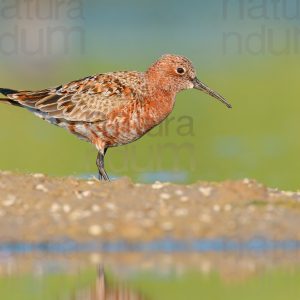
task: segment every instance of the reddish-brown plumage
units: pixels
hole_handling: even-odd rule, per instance
[[[7,98],[2,100],[27,108],[38,116],[51,123],[64,128],[78,137],[94,144],[100,153],[97,162],[101,178],[108,179],[104,169],[103,159],[107,148],[127,144],[138,139],[154,127],[162,122],[173,110],[176,94],[184,89],[197,88],[217,98],[229,106],[224,99],[197,80],[195,70],[191,62],[186,57],[171,55],[164,55],[145,72],[118,72],[95,75],[51,89],[47,89],[35,92],[27,91],[14,91],[0,88],[1,93],[5,94]]]

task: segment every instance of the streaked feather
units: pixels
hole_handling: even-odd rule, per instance
[[[9,99],[18,103],[22,106],[39,111],[42,113],[48,113],[50,118],[57,118],[64,119],[68,121],[87,122],[94,122],[106,120],[110,112],[119,107],[131,101],[137,101],[138,97],[135,96],[140,92],[135,89],[135,82],[138,81],[143,83],[144,79],[143,73],[133,72],[116,72],[87,77],[81,80],[74,81],[68,84],[51,89],[47,89],[35,92],[29,91],[22,91],[7,95]],[[145,83],[140,86],[145,88]]]

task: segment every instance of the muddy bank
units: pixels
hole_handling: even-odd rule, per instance
[[[63,239],[69,239],[81,242],[90,241],[109,241],[122,240],[131,242],[148,241],[170,237],[177,239],[229,238],[236,240],[247,240],[254,237],[266,237],[273,240],[300,240],[300,193],[286,192],[270,189],[250,180],[221,182],[223,183],[200,182],[192,185],[176,185],[169,183],[156,183],[152,185],[134,184],[128,179],[123,179],[108,183],[102,183],[95,180],[85,181],[72,178],[51,178],[41,174],[25,175],[6,172],[1,172],[0,177],[0,242],[34,242],[57,241]]]

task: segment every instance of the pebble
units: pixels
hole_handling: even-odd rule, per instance
[[[45,178],[45,175],[40,173],[35,173],[37,174],[33,174],[33,177],[37,179]]]
[[[35,187],[36,190],[41,191],[45,193],[49,192],[48,191],[48,190],[44,185],[40,184]]]
[[[166,200],[170,199],[171,197],[171,195],[167,193],[162,193],[161,195],[160,193],[160,198]]]
[[[92,207],[92,211],[94,212],[98,212],[102,210],[101,209],[99,205],[94,204]]]
[[[271,193],[279,193],[280,192],[278,188],[268,188],[268,192]]]
[[[82,193],[83,197],[87,198],[87,197],[91,196],[91,191],[83,191]]]
[[[180,199],[181,202],[186,202],[190,199],[186,196],[182,196]]]
[[[221,210],[221,207],[220,206],[216,204],[216,205],[213,206],[213,211],[218,212],[222,211]]]
[[[84,197],[82,197],[82,193],[79,191],[75,191],[76,198],[79,200],[80,200]]]
[[[73,221],[74,221],[90,217],[91,216],[91,212],[90,211],[86,211],[77,210],[73,211],[70,215],[70,219]]]
[[[13,173],[10,171],[2,171],[1,174],[4,175],[10,175]]]
[[[206,197],[212,196],[211,195],[213,189],[211,188],[213,187],[200,187],[199,189],[200,193],[201,193]]]
[[[110,211],[115,211],[117,208],[115,204],[110,202],[107,202],[105,205],[107,209],[112,210]]]
[[[95,182],[93,181],[87,181],[87,184],[90,185],[94,185]]]
[[[174,215],[178,217],[183,217],[188,215],[188,210],[185,208],[179,208],[175,210]]]
[[[160,182],[159,181],[155,182],[152,186],[152,189],[160,189],[164,187],[164,185]]]
[[[68,205],[63,205],[63,210],[65,213],[69,213],[71,211],[71,207]]]
[[[290,191],[283,191],[282,193],[284,196],[291,197],[295,196],[295,193]]]
[[[97,236],[101,235],[103,231],[101,226],[97,225],[93,225],[89,227],[88,231],[90,235]]]
[[[170,231],[174,229],[174,227],[173,223],[169,222],[165,222],[161,224],[161,228],[166,231]]]
[[[53,203],[50,210],[51,210],[52,213],[54,213],[58,212],[61,208],[61,206],[59,204],[55,203]]]
[[[15,203],[17,199],[15,195],[11,195],[11,194],[7,196],[6,200],[5,200],[2,202],[3,206],[8,207],[13,206]]]
[[[251,180],[248,178],[244,178],[246,179],[243,179],[242,183],[243,181],[243,184],[247,185],[251,184]]]
[[[91,196],[91,191],[75,191],[75,194],[78,200],[80,200],[84,198],[86,198],[90,196]]]
[[[175,193],[177,196],[183,196],[183,194],[184,194],[182,190],[176,190]]]

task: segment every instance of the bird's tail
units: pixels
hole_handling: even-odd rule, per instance
[[[4,95],[5,96],[9,96],[7,95],[18,93],[18,91],[16,90],[14,90],[6,88],[0,88],[0,93]],[[0,98],[0,103],[3,103],[16,105],[16,102],[8,98]]]
[[[6,88],[0,88],[0,93],[6,96],[10,95],[8,94],[14,94],[19,92],[16,90],[14,90]]]

